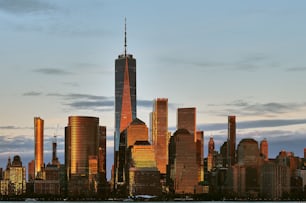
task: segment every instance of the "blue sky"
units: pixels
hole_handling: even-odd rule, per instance
[[[205,154],[207,154],[207,141],[210,135],[214,136],[217,150],[226,139],[227,115],[232,114],[237,116],[237,145],[242,138],[251,137],[259,141],[266,137],[270,148],[269,157],[274,158],[281,149],[292,151],[297,155],[302,156],[306,135],[306,58],[305,1],[260,0],[256,1],[225,1],[185,0],[151,1],[53,0],[0,0],[0,91],[1,95],[0,116],[0,166],[4,167],[8,156],[20,154],[24,165],[34,157],[33,146],[33,118],[40,115],[45,121],[45,163],[50,160],[51,143],[53,135],[58,135],[58,154],[63,164],[64,130],[70,115],[98,116],[101,124],[107,126],[108,146],[108,169],[112,161],[112,153],[114,117],[114,60],[123,52],[124,32],[124,18],[127,17],[127,36],[128,50],[137,60],[137,81],[138,117],[149,125],[149,114],[152,110],[152,100],[158,97],[169,98],[169,129],[174,132],[176,124],[176,108],[181,107],[197,107],[198,130],[205,130]]]

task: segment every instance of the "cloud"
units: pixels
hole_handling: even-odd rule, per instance
[[[5,12],[16,14],[23,14],[37,12],[44,12],[48,11],[53,10],[55,9],[54,5],[52,5],[46,2],[47,1],[31,0],[0,0],[0,10],[4,11]]]
[[[137,106],[139,107],[152,108],[153,106],[153,100],[137,100]]]
[[[65,101],[69,100],[69,102],[65,102],[64,105],[74,109],[84,110],[101,111],[111,111],[114,105],[114,101],[113,97],[100,96],[87,94],[72,93],[68,94],[50,93],[46,95],[48,96],[59,97],[63,100]]]
[[[8,126],[0,126],[0,129],[10,130],[23,129],[33,129],[33,127],[26,127],[16,126],[10,125]]]
[[[105,100],[103,101],[77,101],[69,103],[66,104],[66,105],[76,109],[84,109],[107,110],[107,109],[111,110],[114,105],[114,102],[110,100]]]
[[[258,128],[277,127],[294,125],[305,124],[306,124],[306,118],[302,119],[284,119],[264,120],[260,120],[244,121],[240,121],[236,123],[237,127],[237,129],[241,129]],[[216,123],[212,124],[199,124],[197,127],[206,131],[210,131],[225,130],[227,129],[227,123]]]
[[[153,108],[154,100],[148,100],[141,99],[137,100],[137,107],[149,108],[153,110]],[[176,110],[178,108],[179,104],[173,103],[169,103],[168,101],[168,109],[174,109]]]
[[[302,72],[306,71],[306,67],[294,67],[286,69],[287,72]]]
[[[306,107],[305,103],[284,103],[276,102],[258,103],[254,103],[242,100],[236,100],[229,103],[223,104],[217,105],[219,104],[209,104],[208,106],[214,107],[215,106],[223,106],[222,110],[219,113],[220,116],[225,116],[229,114],[229,112],[233,114],[239,115],[252,116],[256,115],[265,116],[269,116],[269,117],[277,115],[281,113],[286,113],[299,110],[300,109]]]
[[[160,60],[166,63],[175,64],[176,66],[180,66],[184,68],[187,66],[188,67],[201,68],[201,70],[227,70],[248,71],[253,71],[266,67],[267,65],[270,67],[274,65],[270,62],[269,63],[269,58],[266,54],[262,53],[251,53],[235,61],[226,61],[222,62],[218,61],[212,61],[200,59],[185,59],[174,57],[162,57]]]
[[[59,69],[53,68],[42,68],[40,69],[35,69],[34,72],[35,72],[48,75],[69,75],[73,73]]]
[[[24,96],[39,96],[43,94],[41,92],[29,91],[31,92],[27,92],[22,95]]]

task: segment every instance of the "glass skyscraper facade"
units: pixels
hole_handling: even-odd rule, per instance
[[[115,146],[114,148],[117,152],[119,149],[119,143],[120,135],[121,131],[125,129],[130,122],[136,118],[136,59],[130,54],[126,54],[126,49],[124,54],[118,56],[118,57],[115,61],[115,134],[114,138]],[[125,46],[126,48],[126,43]]]
[[[35,117],[34,120],[34,131],[35,149],[34,155],[35,157],[35,176],[34,178],[38,176],[41,171],[41,169],[44,165],[44,158],[43,154],[44,148],[44,140],[43,142],[44,136],[44,120],[38,117]]]

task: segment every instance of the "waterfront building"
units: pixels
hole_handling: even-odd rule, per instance
[[[228,143],[227,152],[227,156],[228,166],[231,166],[235,164],[236,162],[236,116],[231,115],[229,116],[228,117],[228,132],[227,145]]]
[[[136,60],[131,54],[127,54],[126,29],[126,24],[125,24],[124,47],[124,53],[118,56],[118,57],[115,61],[115,135],[114,137],[115,151],[119,151],[119,145],[120,133],[128,126],[130,122],[136,118]]]
[[[44,166],[44,125],[44,120],[39,117],[35,117],[34,120],[34,148],[35,168],[35,178],[41,179],[42,178],[42,174],[40,173],[42,170]]]
[[[21,195],[25,193],[26,191],[26,168],[22,166],[22,162],[20,156],[17,155],[13,157],[13,161],[11,163],[11,159],[9,157],[8,160],[6,170],[4,171],[4,175],[3,180],[0,181],[1,189],[1,195]]]
[[[211,136],[208,143],[208,149],[207,164],[207,171],[210,172],[214,166],[214,156],[215,146],[214,141],[212,136]]]
[[[268,161],[268,144],[267,139],[263,139],[260,143],[260,153],[262,157],[263,155],[264,160],[267,161]]]
[[[160,173],[158,170],[156,162],[154,149],[152,145],[147,141],[136,141],[133,146],[129,147],[129,152],[130,156],[129,158],[130,162],[128,163],[129,167],[128,169],[129,173],[129,178],[128,176],[129,182],[129,196],[144,195],[150,195],[157,196],[161,195]]]
[[[170,192],[178,194],[195,194],[198,184],[198,166],[196,158],[196,143],[194,142],[194,138],[192,134],[188,130],[184,129],[178,129],[173,135],[170,139],[169,150],[169,160],[167,178],[167,183],[169,187]]]
[[[68,195],[88,195],[97,193],[96,187],[92,187],[92,185],[96,185],[98,180],[97,174],[97,169],[99,146],[99,140],[101,136],[101,128],[99,125],[99,118],[94,117],[76,116],[70,116],[68,119],[68,125],[65,129],[65,162],[67,175],[68,187]]]
[[[192,135],[194,138],[194,142],[198,141],[197,140],[196,133],[196,108],[192,107],[190,108],[178,108],[177,111],[177,129],[185,129],[189,131]]]
[[[151,130],[152,144],[154,148],[155,154],[158,170],[159,170],[161,174],[166,174],[166,167],[168,163],[168,147],[170,136],[169,138],[168,125],[168,99],[164,98],[157,98],[154,102],[153,111],[151,114]]]
[[[118,56],[118,57],[115,61],[115,121],[114,144],[114,170],[111,183],[116,191],[117,186],[119,165],[119,155],[120,135],[123,130],[127,128],[130,123],[136,118],[136,60],[132,54],[127,54],[127,40],[126,23],[125,21],[124,44],[124,53]]]

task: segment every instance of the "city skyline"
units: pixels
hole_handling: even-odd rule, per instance
[[[153,108],[153,100],[157,98],[168,98],[169,106],[169,130],[174,133],[177,119],[176,110],[181,107],[195,107],[197,111],[197,130],[204,130],[204,155],[207,156],[207,146],[210,135],[214,136],[215,146],[217,151],[227,137],[227,115],[236,115],[237,133],[236,145],[241,139],[250,137],[260,141],[265,137],[269,143],[269,157],[274,158],[282,148],[303,157],[303,143],[306,139],[306,95],[302,94],[305,86],[306,62],[303,56],[306,31],[303,27],[306,3],[299,1],[291,3],[284,1],[266,1],[247,2],[239,1],[216,3],[206,1],[152,2],[146,3],[139,1],[130,2],[86,1],[9,1],[1,0],[0,5],[0,27],[2,31],[0,55],[1,77],[0,137],[1,141],[0,161],[1,167],[5,166],[8,156],[21,155],[23,163],[27,163],[34,158],[34,137],[33,118],[39,116],[44,120],[44,162],[51,162],[53,135],[58,137],[58,155],[61,163],[64,163],[64,128],[67,124],[67,118],[72,115],[93,116],[100,118],[100,124],[107,127],[108,179],[113,158],[114,112],[114,60],[124,52],[124,18],[127,17],[127,31],[128,45],[127,52],[133,54],[137,59],[137,116],[149,126],[149,115]]]

